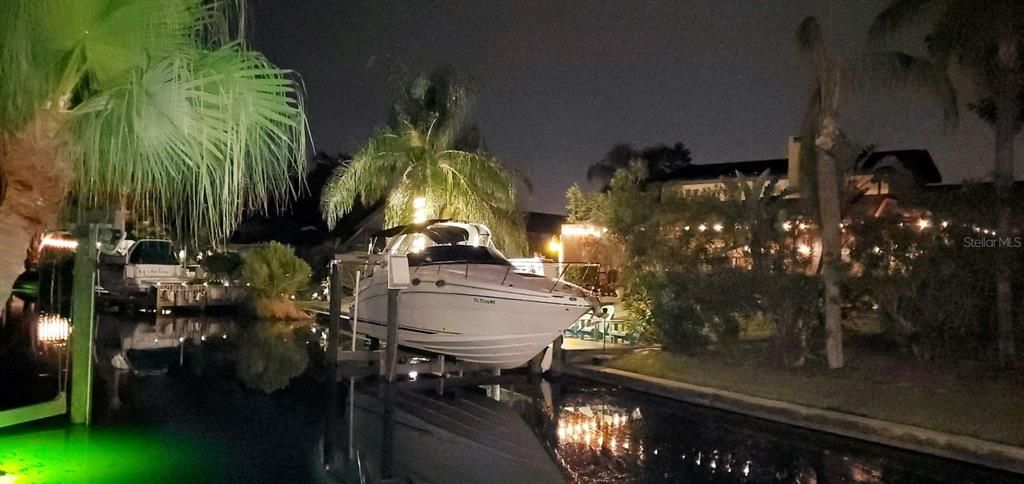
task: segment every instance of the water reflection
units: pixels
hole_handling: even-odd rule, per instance
[[[348,463],[360,467],[371,482],[395,478],[424,482],[564,482],[563,474],[545,445],[514,409],[472,389],[455,394],[439,395],[434,391],[405,391],[385,386],[355,392],[350,398],[354,411],[348,422],[354,441],[350,442],[354,459]]]
[[[184,365],[186,347],[192,347],[198,350],[209,340],[226,340],[239,332],[238,324],[233,319],[204,316],[154,316],[150,318],[129,318],[118,315],[103,314],[98,318],[97,341],[97,352],[101,366],[108,365],[117,370],[129,371],[137,375],[153,375],[166,373],[172,366]]]
[[[395,411],[391,412],[379,386],[355,391],[354,444],[357,458],[346,461],[350,467],[357,465],[371,482],[387,477],[428,482],[651,482],[780,482],[803,483],[830,482],[1011,482],[1011,476],[980,468],[692,406],[598,384],[579,381],[548,382],[512,377],[507,384],[464,388],[443,396],[432,390],[395,390]],[[393,418],[393,448],[387,445],[388,418]],[[380,474],[387,467],[394,475]]]
[[[427,375],[388,387],[369,380],[336,383],[321,369],[325,338],[321,327],[257,323],[210,317],[165,317],[134,319],[103,316],[97,330],[98,424],[99,428],[144,428],[199,439],[218,457],[217,479],[252,482],[374,482],[389,479],[423,482],[883,482],[994,482],[1014,480],[1012,476],[946,460],[918,455],[679,403],[600,384],[575,380],[548,381],[510,374],[481,385],[452,377],[443,380]]]

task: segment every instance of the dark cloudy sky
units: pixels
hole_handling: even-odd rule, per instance
[[[685,142],[698,163],[785,157],[786,138],[797,133],[807,94],[809,75],[794,47],[793,33],[804,16],[817,15],[832,45],[851,53],[862,47],[871,18],[888,2],[881,0],[837,1],[787,0],[713,0],[662,2],[620,1],[372,1],[256,0],[251,11],[256,46],[278,65],[298,71],[304,80],[313,138],[317,150],[352,152],[386,120],[392,92],[387,77],[395,62],[423,72],[446,63],[475,79],[478,95],[476,116],[489,148],[499,158],[529,175],[534,193],[526,195],[526,206],[532,210],[564,212],[563,192],[574,181],[585,181],[586,168],[617,142],[642,144]],[[957,130],[945,129],[940,110],[923,94],[897,90],[859,95],[846,101],[842,122],[851,138],[886,149],[919,148],[929,149],[948,183],[987,176],[991,169],[993,134],[966,111]]]

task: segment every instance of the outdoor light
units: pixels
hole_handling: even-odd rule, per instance
[[[416,371],[410,371],[408,374],[410,380],[416,380],[418,376],[418,372]]]
[[[792,223],[788,221],[782,223],[782,227],[784,231],[788,231],[792,229]]]
[[[40,242],[40,249],[49,248],[64,250],[75,250],[79,244],[76,240],[59,238],[49,235],[45,235]]]
[[[809,256],[812,252],[812,248],[809,245],[802,243],[798,245],[798,251],[801,255],[805,256]]]
[[[417,235],[413,241],[411,249],[412,253],[418,253],[422,251],[425,247],[425,240],[421,236]]]
[[[71,331],[70,321],[59,314],[44,314],[39,317],[37,324],[37,338],[40,343],[59,344],[66,342]]]
[[[553,236],[548,244],[548,251],[554,253],[559,253],[562,249],[562,245],[558,237],[559,236]]]
[[[414,223],[422,223],[427,220],[426,207],[426,199],[423,197],[417,197],[413,200],[414,218]]]
[[[716,232],[721,232],[723,228],[723,225],[719,223],[717,223],[713,225],[713,230]]]
[[[701,224],[698,226],[698,230],[701,232],[703,232],[707,230],[707,226],[705,224]]]
[[[928,228],[931,226],[931,222],[927,219],[920,219],[917,223],[919,230],[923,230]]]

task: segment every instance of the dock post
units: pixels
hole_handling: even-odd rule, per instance
[[[336,376],[339,342],[341,330],[341,309],[343,294],[342,268],[340,263],[333,262],[330,269],[329,296],[329,320],[328,361],[334,372],[332,381],[336,381]]]
[[[396,390],[394,385],[384,385],[383,392],[384,407],[382,427],[382,452],[380,464],[380,471],[381,479],[385,482],[391,481],[395,476],[396,467],[395,444],[396,444],[395,437],[396,423],[395,392]]]
[[[95,224],[80,227],[79,242],[75,255],[73,274],[73,294],[71,347],[72,369],[71,388],[71,423],[89,425],[91,419],[91,399],[93,376],[93,361],[92,356],[94,332],[94,308],[95,278],[97,266],[97,251],[98,229]]]
[[[389,288],[387,295],[387,323],[386,360],[385,360],[388,384],[395,380],[395,370],[397,361],[398,341],[398,296],[401,289],[393,289]]]
[[[562,346],[564,339],[564,335],[559,335],[552,344],[552,356],[550,369],[548,371],[551,375],[556,376],[560,375],[562,371],[565,357],[565,354]]]
[[[330,271],[329,294],[329,332],[327,356],[327,364],[330,374],[327,383],[328,408],[326,418],[326,429],[324,438],[323,461],[327,468],[333,468],[336,464],[335,440],[336,416],[339,408],[338,373],[338,354],[340,334],[341,307],[343,292],[342,268],[340,263],[332,262]]]

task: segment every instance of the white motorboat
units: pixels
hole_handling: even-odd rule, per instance
[[[519,271],[493,247],[490,230],[482,224],[436,221],[397,227],[379,233],[380,238],[390,238],[384,252],[389,255],[406,255],[409,265],[411,283],[398,294],[399,345],[431,354],[442,354],[490,368],[512,368],[523,365],[546,348],[565,329],[594,307],[587,290],[562,280]],[[386,338],[388,272],[386,267],[375,266],[360,285],[357,332],[382,340]]]

